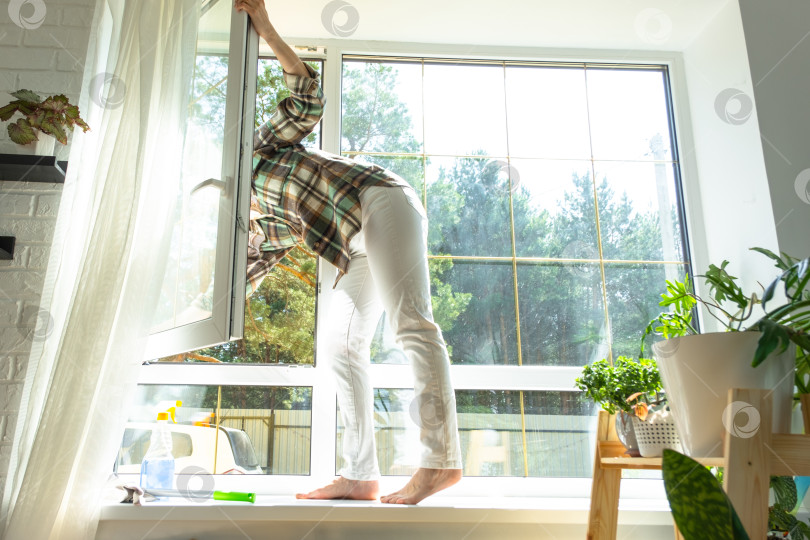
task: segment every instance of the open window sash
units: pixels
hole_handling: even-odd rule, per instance
[[[242,337],[244,321],[246,259],[255,104],[247,89],[255,89],[258,35],[250,29],[248,14],[234,11],[230,1],[209,2],[203,8],[199,24],[195,71],[184,145],[181,187],[177,195],[176,219],[173,226],[171,248],[165,275],[155,277],[163,280],[161,295],[146,348],[145,361],[211,346]]]

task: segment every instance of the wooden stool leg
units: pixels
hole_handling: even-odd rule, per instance
[[[674,532],[675,540],[684,540],[684,538],[682,534],[680,532],[677,526],[677,524],[674,524]]]
[[[610,433],[610,416],[600,411],[598,422],[592,487],[587,540],[612,540],[616,539],[617,529],[618,507],[620,491],[621,469],[602,469],[601,464],[601,456],[599,446],[599,441],[607,441]]]
[[[759,424],[753,432],[735,434],[726,432],[724,446],[725,465],[724,478],[724,488],[750,538],[755,539],[763,538],[767,535],[768,515],[768,500],[770,480],[768,447],[771,443],[772,417],[772,406],[770,397],[762,390],[740,389],[730,389],[729,394],[729,403],[742,402],[748,410],[742,409],[738,413],[759,414]],[[733,426],[733,419],[727,419],[725,425]],[[731,412],[731,406],[725,410]]]
[[[587,540],[612,540],[616,539],[617,529],[618,507],[620,491],[621,469],[603,469],[599,467],[594,469],[594,473]]]

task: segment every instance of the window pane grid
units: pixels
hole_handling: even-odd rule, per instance
[[[512,174],[507,174],[509,211],[508,224],[512,255],[429,254],[430,260],[440,260],[489,263],[511,263],[513,268],[512,283],[514,290],[515,332],[520,335],[520,293],[518,288],[517,265],[531,263],[564,265],[568,263],[597,263],[601,274],[603,302],[606,322],[609,328],[610,320],[605,273],[607,266],[634,264],[687,266],[684,250],[686,244],[679,235],[679,249],[675,257],[645,259],[605,256],[599,211],[599,196],[596,181],[598,163],[644,163],[669,166],[678,171],[678,161],[671,159],[641,159],[631,158],[621,159],[593,159],[593,142],[591,141],[590,171],[593,188],[594,221],[597,227],[597,252],[595,257],[532,257],[517,255],[515,243],[514,189]],[[658,73],[666,80],[665,66],[626,64],[594,63],[524,62],[423,58],[385,57],[354,55],[344,55],[344,64],[370,62],[381,64],[421,64],[423,81],[421,90],[424,114],[425,89],[424,85],[425,69],[427,65],[461,66],[470,65],[504,68],[504,87],[506,83],[506,68],[515,66],[540,68],[546,67],[607,71],[642,71]],[[422,158],[422,176],[425,177],[430,159],[445,158],[480,160],[504,159],[509,170],[514,159],[561,161],[557,159],[515,156],[509,152],[509,138],[507,134],[506,139],[507,153],[475,155],[459,153],[431,153],[424,151],[418,152],[370,151],[345,150],[342,154],[354,157],[401,157]],[[431,205],[427,181],[422,186],[422,195],[426,208]],[[521,346],[518,338],[517,345],[517,364],[523,365]],[[675,209],[680,208],[680,190],[676,189]],[[669,96],[665,95],[667,102],[666,116],[669,122]],[[426,123],[423,117],[421,124],[424,133]],[[612,359],[612,350],[606,355]],[[683,221],[678,214],[678,224]],[[506,120],[508,123],[509,115],[507,110]],[[666,136],[671,140],[670,135],[667,131]],[[589,117],[589,133],[591,127]],[[585,85],[587,94],[587,79]]]
[[[458,274],[459,265],[511,266],[508,294],[505,281],[499,293],[513,311],[514,321],[505,328],[503,319],[486,324],[491,336],[500,334],[502,340],[496,354],[490,357],[496,366],[501,359],[524,367],[527,343],[534,350],[536,337],[531,332],[524,338],[523,331],[539,323],[559,332],[560,327],[540,320],[544,314],[521,309],[524,302],[528,308],[536,302],[531,288],[521,286],[521,268],[547,269],[573,281],[571,291],[590,287],[598,300],[590,323],[595,330],[581,327],[579,336],[562,333],[557,339],[580,341],[591,331],[596,331],[592,348],[574,363],[580,366],[606,356],[611,362],[617,354],[637,354],[630,349],[627,324],[613,325],[615,318],[627,315],[625,282],[620,276],[634,268],[651,277],[651,290],[657,291],[659,275],[682,275],[688,267],[677,157],[666,67],[654,65],[488,61],[343,55],[344,69],[366,62],[389,65],[421,64],[421,151],[402,152],[394,148],[369,148],[361,151],[341,145],[343,155],[371,161],[396,157],[422,160],[420,190],[430,220],[429,228],[433,228],[433,217],[447,212],[447,200],[437,199],[437,188],[444,188],[452,209],[452,190],[466,187],[447,183],[447,171],[454,167],[463,174],[463,162],[478,167],[483,182],[486,164],[497,163],[500,167],[502,192],[485,194],[490,208],[497,208],[503,194],[507,205],[490,232],[493,238],[489,246],[482,242],[470,252],[458,251],[462,243],[456,236],[430,234],[429,261],[453,264],[448,274]],[[508,68],[552,68],[582,71],[583,103],[586,110],[587,156],[538,156],[521,149],[513,154],[510,123],[515,113],[509,110]],[[488,106],[504,108],[505,149],[492,152],[459,147],[461,151],[443,152],[430,143],[430,110],[426,109],[427,66],[452,69],[472,66],[503,69],[503,100],[497,96]],[[527,253],[522,245],[532,238],[524,235],[518,245],[517,205],[522,170],[531,170],[530,164],[586,163],[585,175],[577,186],[585,194],[583,208],[590,207],[590,213],[582,216],[596,228],[588,241],[573,239],[561,251],[546,253]],[[658,123],[651,128],[643,121],[651,112],[642,108],[617,111],[604,107],[612,98],[606,94],[616,77],[626,73],[647,85],[651,101],[657,100],[655,112]],[[664,246],[650,246],[640,251],[627,227],[638,223],[664,239]],[[523,391],[516,392],[518,399],[524,476],[529,476],[525,402]],[[461,235],[479,235],[485,219],[491,224],[493,215],[460,225]],[[634,132],[626,131],[619,137],[606,136],[619,119],[637,127]],[[453,362],[464,361],[464,344],[451,343]],[[588,84],[590,76],[601,86],[596,98]],[[556,356],[531,352],[534,363]],[[648,294],[641,303],[657,305],[657,298]],[[498,253],[497,242],[508,242],[507,253]],[[617,222],[615,215],[624,213],[627,222]],[[568,323],[582,318],[580,314],[572,313]],[[479,298],[492,308],[491,296]],[[482,342],[472,340],[471,347],[481,349]],[[648,129],[657,129],[658,133],[650,139]],[[486,360],[487,356],[477,355],[472,360]],[[503,340],[512,331],[515,337]],[[650,144],[649,152],[640,145]],[[523,315],[533,315],[522,322]],[[441,165],[437,176],[436,163]],[[484,114],[471,110],[472,115]]]

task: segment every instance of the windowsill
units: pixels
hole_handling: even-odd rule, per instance
[[[590,502],[587,498],[475,497],[434,496],[416,506],[388,505],[375,501],[302,501],[290,496],[259,495],[255,504],[219,502],[157,502],[142,506],[128,504],[104,505],[101,510],[98,540],[129,538],[149,532],[149,538],[169,538],[180,531],[188,538],[225,538],[227,530],[240,531],[247,537],[253,538],[254,532],[276,531],[275,538],[299,538],[316,527],[330,538],[357,538],[356,534],[384,534],[389,538],[397,538],[398,531],[409,531],[403,538],[413,538],[416,531],[423,538],[463,537],[474,529],[478,532],[468,538],[492,538],[493,531],[497,531],[497,537],[524,538],[584,538]],[[632,531],[656,538],[667,538],[673,527],[667,501],[630,499],[621,501],[618,519],[620,533]]]
[[[422,522],[479,521],[483,509],[491,517],[506,522],[532,522],[581,523],[587,521],[590,500],[585,498],[475,497],[448,497],[434,496],[416,505],[398,505],[384,504],[378,501],[319,500],[298,500],[291,496],[258,495],[255,504],[220,501],[193,502],[181,499],[174,501],[157,501],[140,506],[129,504],[107,504],[101,508],[101,520],[145,520],[158,519],[171,509],[171,519],[220,520],[243,518],[267,521],[286,520],[375,521],[418,521]],[[639,524],[658,524],[671,523],[670,510],[667,501],[631,499],[620,501],[620,522]],[[211,512],[212,507],[222,508],[228,515]],[[537,519],[547,513],[546,519]],[[649,519],[640,520],[642,514]]]

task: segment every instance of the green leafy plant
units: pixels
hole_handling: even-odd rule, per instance
[[[708,299],[694,293],[688,274],[683,282],[666,280],[666,290],[659,305],[670,310],[661,313],[648,324],[641,339],[641,355],[644,355],[645,339],[652,334],[658,334],[667,339],[700,332],[692,323],[694,310],[698,303],[703,304],[710,315],[722,323],[728,331],[762,331],[752,362],[752,366],[759,366],[772,352],[782,353],[792,341],[797,345],[797,384],[806,391],[810,388],[810,379],[798,381],[810,372],[810,257],[800,261],[785,254],[777,255],[765,248],[751,248],[773,260],[780,273],[761,293],[761,298],[754,292],[746,294],[735,281],[739,278],[728,273],[727,268],[729,262],[724,260],[719,267],[712,264],[703,276],[710,291]],[[781,283],[784,288],[785,302],[769,311],[766,304],[772,300]],[[752,317],[756,305],[761,305],[765,313],[760,318],[744,327]]]
[[[662,389],[659,373],[654,361],[650,359],[641,358],[637,361],[629,357],[619,356],[612,366],[607,360],[603,359],[583,367],[582,375],[574,381],[576,386],[611,415],[621,410],[632,415],[635,407],[630,402],[639,398],[646,402]]]
[[[72,130],[74,126],[80,126],[85,133],[91,128],[81,119],[78,107],[69,103],[67,97],[61,94],[48,97],[43,100],[40,96],[32,91],[24,89],[10,94],[16,99],[0,109],[0,121],[8,121],[17,111],[24,116],[8,125],[8,132],[12,141],[18,144],[23,145],[36,141],[40,132],[53,136],[56,140],[63,144],[67,144],[67,131]]]
[[[703,540],[708,538],[720,540],[750,540],[731,502],[723,490],[719,482],[708,469],[689,457],[667,448],[663,453],[662,473],[667,497],[674,519],[682,535],[685,540]]]
[[[810,526],[796,518],[797,495],[797,487],[793,477],[785,477],[773,476],[770,480],[770,486],[774,493],[774,503],[769,509],[769,530],[789,533],[792,540],[801,540],[810,539]]]
[[[769,485],[774,495],[774,504],[769,507],[768,527],[770,532],[768,538],[783,538],[789,534],[792,540],[805,540],[810,539],[810,525],[799,520],[796,516],[800,501],[796,482],[792,476],[771,476]],[[724,469],[720,467],[707,467],[716,478],[718,484],[722,486]]]

